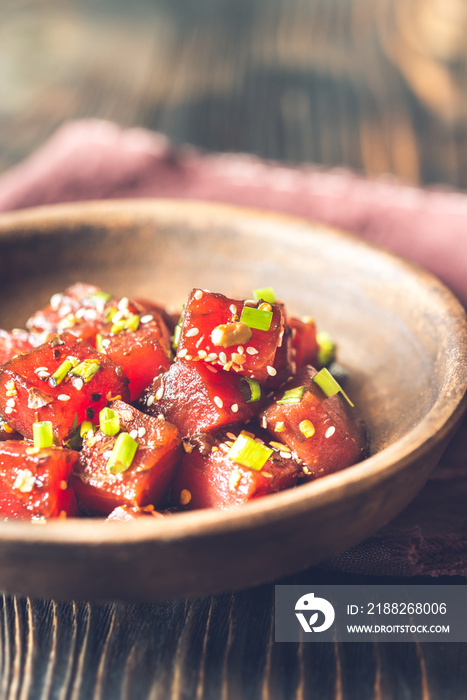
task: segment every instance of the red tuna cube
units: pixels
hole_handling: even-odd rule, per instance
[[[119,432],[109,436],[100,430],[96,434],[84,439],[79,461],[73,470],[71,482],[80,503],[92,514],[108,515],[118,506],[141,507],[150,505],[157,506],[164,500],[180,455],[180,438],[177,428],[162,417],[156,418],[144,414],[133,407],[121,401],[115,401],[109,406],[118,414],[119,424]],[[136,451],[129,467],[116,473],[112,472],[108,465],[118,438],[124,433],[137,442]]]
[[[133,402],[158,374],[167,370],[171,364],[172,357],[169,332],[158,310],[148,302],[128,301],[128,299],[121,299],[116,306],[111,305],[107,311],[107,316],[112,319],[101,328],[97,337],[97,346],[100,351],[108,356],[124,369],[126,375],[130,381],[130,398]]]
[[[78,458],[78,452],[59,447],[35,448],[32,443],[24,441],[11,440],[0,443],[0,519],[26,519],[39,520],[67,515],[72,516],[76,514],[76,500],[74,494],[68,487],[68,480],[71,469]]]
[[[131,506],[126,505],[122,506],[119,506],[110,513],[106,519],[107,522],[133,522],[142,518],[161,518],[166,517],[160,511],[156,511],[152,505],[143,507]]]
[[[188,437],[198,432],[212,430],[225,425],[247,421],[257,414],[262,406],[261,391],[258,382],[217,369],[209,365],[177,360],[164,375],[159,375],[141,397],[140,404],[144,411],[154,415],[162,414],[177,426],[182,437]]]
[[[317,382],[323,375],[310,366],[305,366],[276,394],[275,400],[261,413],[262,425],[276,438],[287,445],[302,463],[305,476],[314,478],[343,469],[363,459],[366,453],[367,445],[366,430],[354,414],[354,409],[350,407],[341,390],[329,397]],[[331,379],[332,392],[340,386]],[[329,376],[327,370],[321,370]]]
[[[11,359],[18,354],[30,351],[34,346],[27,331],[19,329],[15,329],[11,332],[0,329],[0,365]]]
[[[190,509],[207,508],[211,507],[225,509],[241,505],[253,499],[294,486],[301,471],[301,466],[294,461],[288,447],[274,441],[261,445],[256,442],[253,433],[242,431],[240,439],[253,442],[253,449],[265,450],[265,454],[260,456],[260,460],[265,460],[263,466],[257,470],[246,466],[229,457],[240,433],[228,431],[216,437],[204,435],[197,446],[190,452],[183,455],[172,486],[172,497],[174,504]]]
[[[94,345],[95,337],[105,316],[106,306],[112,297],[96,286],[82,283],[77,283],[67,288],[63,293],[57,293],[52,296],[48,305],[31,316],[27,322],[27,327],[33,336],[40,335],[42,341],[47,339],[47,335],[67,331],[76,336],[86,340]]]
[[[292,335],[292,345],[294,356],[295,365],[297,370],[306,365],[310,365],[314,367],[319,367],[319,362],[318,358],[319,352],[319,347],[317,339],[317,335],[315,322],[310,318],[304,320],[292,317],[288,319]]]
[[[181,326],[177,357],[189,360],[199,360],[227,371],[231,371],[263,381],[276,374],[274,363],[277,348],[281,345],[284,332],[284,315],[280,305],[263,302],[234,300],[221,294],[195,289],[190,294],[184,312]]]
[[[110,399],[119,396],[125,400],[129,400],[128,381],[122,369],[109,358],[93,349],[88,343],[69,334],[64,334],[23,355],[17,356],[0,367],[0,414],[12,428],[28,439],[33,439],[33,423],[37,421],[52,421],[54,438],[61,443],[71,435],[75,426],[85,420],[96,420],[100,409],[108,403]]]

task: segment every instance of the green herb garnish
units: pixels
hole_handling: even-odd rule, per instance
[[[258,301],[261,300],[271,303],[276,303],[276,297],[274,291],[272,287],[267,287],[263,288],[254,289],[253,292],[254,299]]]
[[[74,366],[73,362],[68,358],[64,360],[54,373],[51,376],[49,382],[52,386],[56,386],[60,384],[64,380],[68,373]]]
[[[85,383],[88,383],[102,367],[100,363],[93,359],[86,359],[79,364],[70,371],[70,375],[75,376],[82,378]]]
[[[51,421],[42,421],[33,423],[33,433],[34,447],[39,449],[44,448],[53,447],[53,425]]]
[[[79,433],[81,438],[86,438],[91,430],[94,435],[95,426],[94,428],[93,424],[89,421],[83,421],[80,426],[80,430]]]
[[[243,397],[246,402],[249,403],[258,401],[261,397],[261,388],[259,383],[257,380],[246,377],[241,377],[239,381],[239,387]]]
[[[107,469],[111,474],[116,474],[124,472],[130,468],[134,457],[138,447],[138,443],[127,432],[121,432],[118,436],[114,445],[111,456],[107,464]]]
[[[330,364],[335,358],[336,350],[336,346],[331,337],[327,332],[323,331],[317,333],[316,337],[319,348],[318,353],[318,360],[321,366],[326,366]]]
[[[272,311],[265,310],[247,306],[244,306],[241,314],[240,321],[252,328],[259,330],[268,331],[271,325],[273,315]]]
[[[117,434],[120,429],[120,422],[118,413],[113,409],[107,408],[109,407],[104,407],[99,414],[99,418],[100,428],[103,433],[108,436],[112,436]]]
[[[331,397],[340,392],[352,408],[354,405],[348,396],[344,391],[340,385],[326,368],[322,368],[313,378],[313,381],[320,387],[327,397]]]
[[[305,385],[297,387],[285,391],[281,399],[276,401],[277,404],[291,404],[300,403],[303,396],[305,389]]]
[[[260,471],[273,452],[273,450],[245,435],[241,433],[237,438],[227,454],[228,458],[241,465],[254,470]]]
[[[137,331],[140,321],[140,316],[136,314],[132,314],[127,318],[123,318],[113,323],[110,331],[112,335],[122,331]]]

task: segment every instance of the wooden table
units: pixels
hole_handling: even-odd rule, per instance
[[[371,177],[390,173],[409,183],[442,183],[465,189],[467,182],[467,6],[460,0],[241,0],[138,0],[134,2],[78,0],[4,1],[0,8],[0,172],[24,158],[66,120],[85,117],[109,118],[125,126],[143,126],[162,131],[179,143],[191,143],[209,150],[244,151],[288,162],[314,162],[329,166],[347,166]],[[40,601],[3,596],[0,644],[0,700],[176,699],[217,700],[393,699],[466,698],[467,654],[464,644],[275,644],[273,640],[273,587],[269,585],[244,592],[165,604],[99,604]],[[315,568],[289,580],[306,584],[327,583],[389,582]]]

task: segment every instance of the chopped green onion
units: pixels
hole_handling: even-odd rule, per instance
[[[241,433],[237,438],[227,454],[228,458],[245,467],[258,471],[260,471],[274,451],[262,444],[258,443],[250,437]]]
[[[172,345],[174,350],[178,348],[181,332],[181,325],[177,323],[174,330],[173,341]]]
[[[107,407],[104,407],[99,414],[100,429],[105,435],[110,436],[116,435],[120,429],[120,424],[119,417],[118,413],[114,410]]]
[[[104,309],[106,303],[112,299],[112,295],[108,293],[101,290],[99,290],[94,293],[90,295],[86,298],[90,301],[93,302],[97,309],[102,312]]]
[[[244,306],[241,314],[240,321],[246,324],[250,327],[259,330],[268,331],[272,322],[273,312],[252,307]]]
[[[96,336],[96,350],[97,348],[98,352],[102,352],[103,350],[102,339],[103,341],[102,335],[98,333]]]
[[[69,359],[65,359],[57,369],[51,376],[49,380],[52,386],[56,386],[60,384],[65,378],[70,370],[73,369],[73,363]]]
[[[305,386],[303,384],[302,386],[296,387],[285,391],[281,399],[276,401],[277,404],[291,404],[300,403],[303,396],[305,390]]]
[[[93,425],[90,421],[83,421],[80,426],[80,437],[82,438],[87,437],[89,431],[92,431],[94,435],[94,429],[95,429]]]
[[[140,316],[136,314],[131,314],[128,318],[124,318],[114,322],[110,330],[111,334],[115,334],[122,331],[137,331],[140,321]]]
[[[128,433],[122,431],[118,436],[114,445],[111,456],[107,463],[107,469],[110,473],[115,474],[121,473],[130,468],[134,457],[138,447],[138,442],[131,437]]]
[[[246,402],[249,403],[258,401],[261,397],[261,388],[259,383],[257,380],[246,377],[241,377],[239,381],[239,387],[243,397]]]
[[[276,297],[274,291],[272,287],[267,287],[265,288],[259,288],[253,290],[253,295],[256,301],[262,300],[271,303],[276,303]]]
[[[313,378],[313,381],[320,387],[327,397],[331,397],[340,392],[352,408],[354,405],[348,396],[344,391],[340,385],[326,368],[322,368]]]
[[[93,359],[86,359],[79,364],[70,371],[70,375],[81,377],[87,384],[101,368],[101,364]]]
[[[113,307],[107,310],[104,319],[105,322],[108,323],[112,321],[114,316],[118,313],[118,309]]]
[[[322,332],[318,332],[316,337],[319,348],[318,353],[318,360],[321,366],[326,366],[330,364],[335,358],[336,346],[331,337],[327,332],[323,331]]]
[[[34,448],[45,448],[53,446],[53,425],[51,421],[33,422],[33,432]]]

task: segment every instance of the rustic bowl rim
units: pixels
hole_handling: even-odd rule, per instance
[[[111,215],[127,215],[128,219],[163,213],[179,215],[185,209],[195,210],[202,215],[236,218],[260,218],[311,230],[373,250],[415,278],[420,285],[435,289],[438,303],[449,312],[458,343],[450,352],[457,351],[459,365],[446,385],[444,395],[439,397],[421,421],[399,440],[354,466],[316,481],[251,502],[237,509],[222,511],[211,509],[180,513],[163,520],[143,519],[130,524],[114,522],[103,527],[104,519],[77,519],[48,521],[45,526],[23,521],[0,522],[0,539],[5,542],[27,541],[33,543],[100,546],[110,547],[139,542],[169,542],[242,530],[280,520],[309,509],[315,502],[323,509],[341,500],[344,487],[346,496],[363,491],[383,478],[405,469],[408,464],[427,454],[453,431],[467,407],[467,322],[465,310],[453,293],[434,275],[380,245],[363,240],[347,232],[307,219],[275,212],[214,202],[176,199],[126,199],[54,204],[0,214],[0,246],[4,238],[25,227],[30,236],[36,227],[41,233],[60,221],[67,224],[84,223],[103,226]]]

